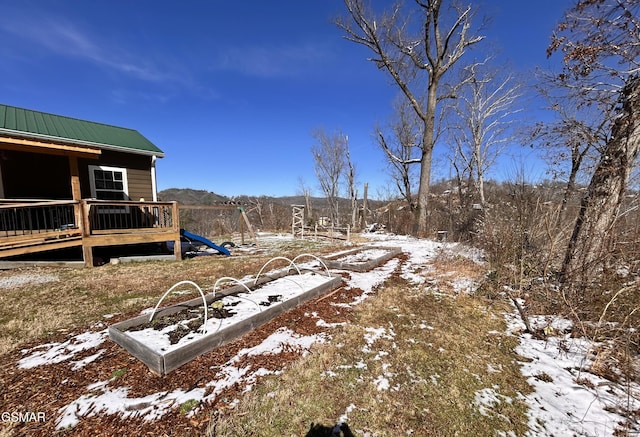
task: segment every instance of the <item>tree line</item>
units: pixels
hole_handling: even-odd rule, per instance
[[[565,182],[563,198],[558,206],[554,231],[558,235],[568,220],[573,223],[565,241],[553,249],[563,251],[562,261],[557,267],[560,281],[572,287],[582,285],[607,266],[607,253],[616,237],[616,226],[640,148],[640,80],[639,76],[640,50],[640,0],[577,0],[560,18],[547,51],[548,57],[562,57],[561,72],[537,70],[536,94],[544,97],[553,116],[550,121],[528,122],[523,100],[527,86],[515,73],[494,64],[495,56],[482,48],[485,40],[482,30],[486,22],[478,20],[478,12],[474,6],[455,0],[413,0],[384,7],[366,0],[344,0],[345,13],[334,22],[347,41],[365,47],[369,54],[367,60],[389,78],[398,92],[393,115],[386,125],[372,127],[375,143],[384,153],[398,196],[412,213],[411,230],[419,237],[431,236],[435,230],[431,194],[433,153],[436,146],[445,147],[458,193],[465,193],[464,201],[477,210],[477,223],[485,223],[489,208],[485,187],[488,173],[507,145],[517,143],[533,147],[544,155],[557,179]],[[339,130],[330,132],[320,129],[313,132],[314,144],[311,149],[320,186],[332,208],[330,216],[338,220],[337,202],[340,192],[340,181],[346,181],[346,192],[356,210],[358,193],[354,180],[355,166],[349,155],[348,135]],[[579,180],[588,186],[575,213],[569,217],[569,200],[576,194]]]

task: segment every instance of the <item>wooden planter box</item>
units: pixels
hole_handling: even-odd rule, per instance
[[[360,247],[351,250],[338,253],[322,258],[328,268],[361,272],[365,272],[381,265],[390,259],[399,255],[403,251],[398,247]]]
[[[340,276],[314,272],[306,272],[300,275],[284,273],[261,277],[255,289],[248,293],[245,287],[237,285],[204,296],[208,306],[218,300],[233,309],[242,306],[242,311],[236,316],[221,319],[209,316],[207,322],[207,331],[204,335],[201,330],[191,333],[174,344],[169,344],[168,333],[162,333],[151,328],[138,329],[148,324],[150,315],[142,315],[110,326],[108,330],[109,337],[147,365],[155,374],[164,375],[195,358],[236,338],[252,330],[286,311],[295,307],[308,300],[337,288],[342,280]],[[159,310],[155,314],[152,320],[158,320],[185,310],[195,312],[203,308],[202,296]],[[278,296],[278,290],[282,290],[281,301],[271,300],[274,295]],[[247,287],[252,288],[253,280],[244,283]],[[248,306],[253,307],[254,311],[247,310]]]

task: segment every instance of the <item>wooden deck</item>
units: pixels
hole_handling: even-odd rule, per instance
[[[45,201],[0,200],[0,258],[72,247],[82,247],[85,266],[93,266],[93,247],[99,247],[173,241],[175,258],[180,260],[180,233],[178,208],[176,202],[149,202],[84,200],[78,201]]]

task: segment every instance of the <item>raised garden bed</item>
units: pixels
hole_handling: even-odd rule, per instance
[[[202,354],[219,347],[270,320],[279,314],[297,306],[310,299],[334,289],[340,285],[341,277],[327,273],[309,272],[290,274],[282,272],[276,275],[259,277],[255,285],[253,280],[240,283],[220,291],[200,296],[191,300],[156,311],[152,316],[142,315],[110,326],[108,330],[110,338],[148,366],[155,374],[164,375]]]
[[[327,267],[332,269],[347,270],[361,272],[368,271],[383,264],[390,259],[399,255],[403,251],[398,247],[360,247],[351,250],[338,253],[322,258]]]

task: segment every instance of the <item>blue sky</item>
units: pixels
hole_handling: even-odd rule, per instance
[[[389,185],[383,157],[372,141],[373,125],[385,123],[391,113],[391,102],[397,92],[385,75],[365,59],[370,55],[366,49],[345,40],[332,21],[345,10],[341,0],[203,1],[125,0],[22,0],[18,2],[3,0],[0,18],[0,103],[136,129],[166,153],[158,165],[158,188],[195,188],[227,195],[294,195],[300,191],[300,181],[320,196],[310,149],[313,144],[312,130],[319,127],[347,134],[360,185],[368,181],[372,198],[386,192]],[[545,51],[552,30],[572,0],[485,0],[474,2],[480,6],[479,15],[492,18],[484,44],[501,50],[499,61],[529,76],[536,65],[547,66]],[[531,152],[514,148],[511,153],[525,158],[506,158],[496,174],[508,172],[508,160],[530,160]],[[441,160],[434,168],[434,178],[448,177],[448,166]],[[529,114],[538,111],[540,103],[530,101]]]

